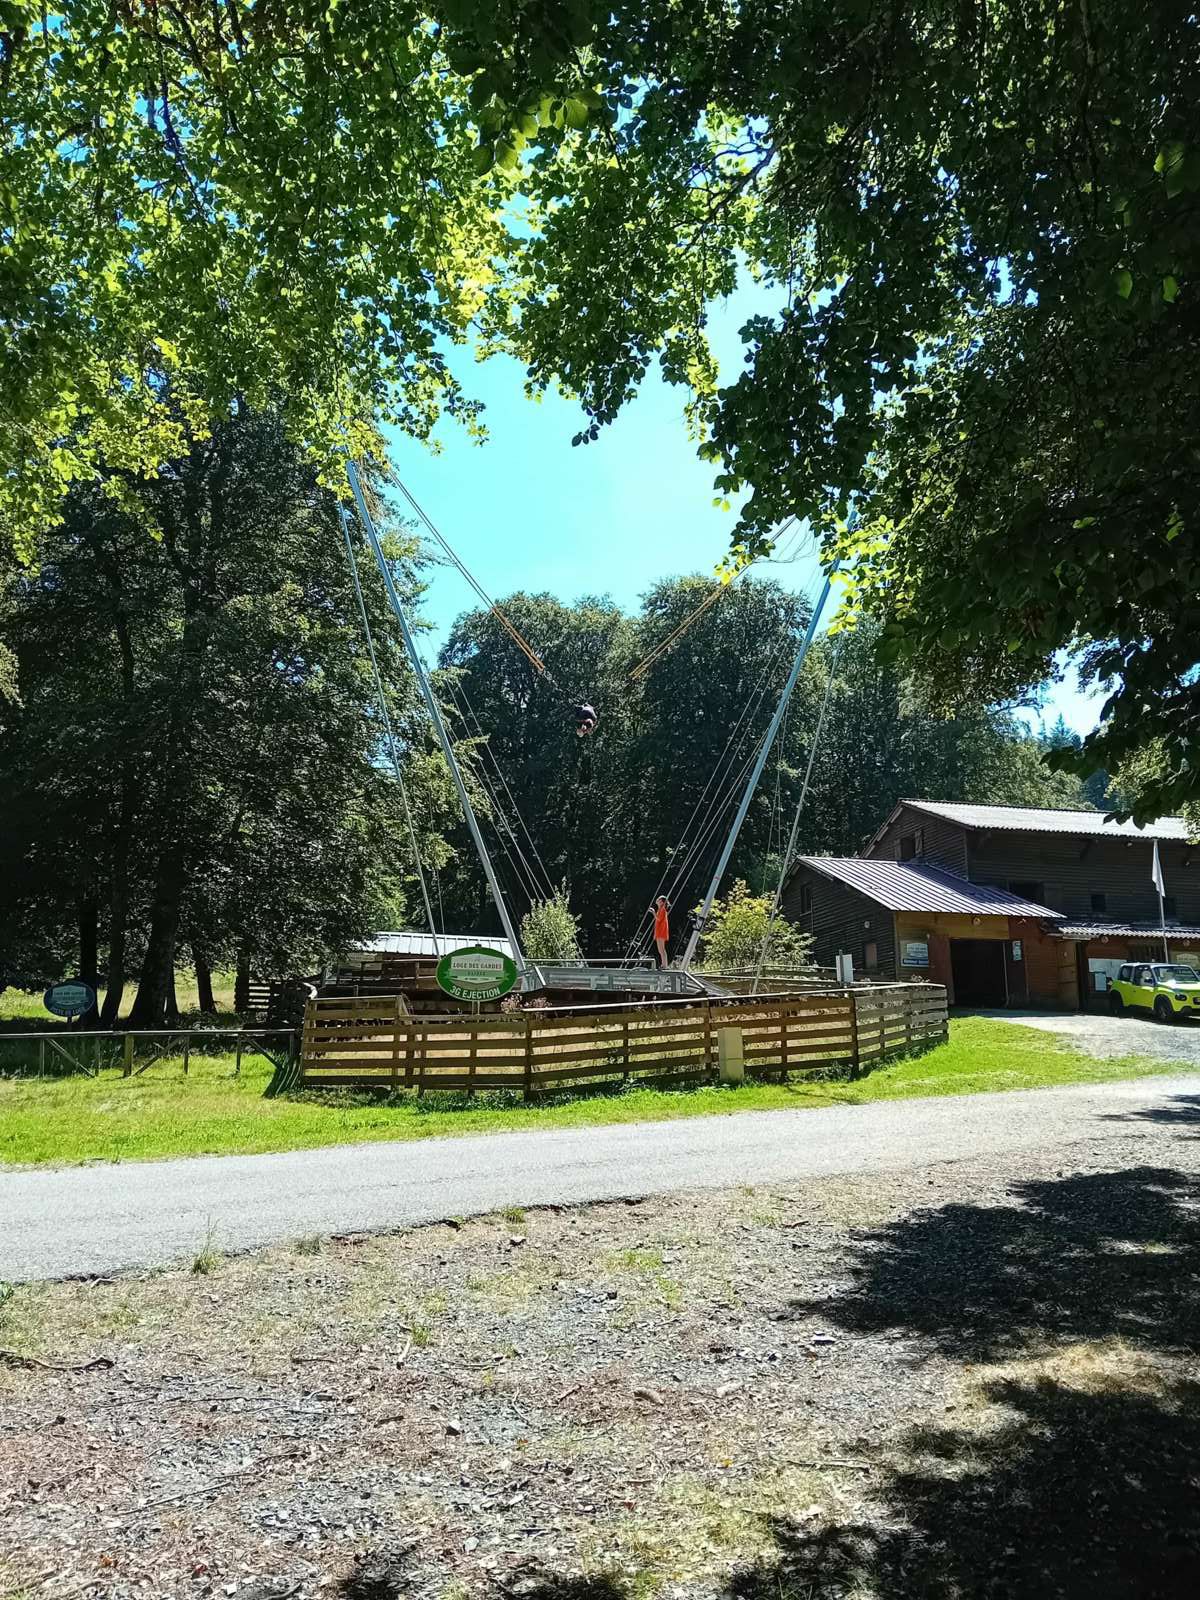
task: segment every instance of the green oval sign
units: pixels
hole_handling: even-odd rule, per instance
[[[90,1010],[95,1005],[96,993],[94,988],[81,980],[74,980],[53,985],[46,990],[43,997],[43,1006],[52,1014],[69,1019],[82,1015]]]
[[[450,953],[440,959],[436,969],[436,979],[441,989],[456,999],[477,1002],[491,1001],[507,995],[516,985],[519,971],[515,962],[502,952],[481,946],[464,948]]]

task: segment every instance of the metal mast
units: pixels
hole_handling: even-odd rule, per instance
[[[698,917],[692,929],[681,965],[685,971],[689,969],[751,802],[758,785],[813,639],[840,562],[835,560],[828,573],[770,726],[761,746]]]
[[[469,829],[505,933],[519,968],[525,968],[525,962],[505,899],[477,821],[452,744],[446,729],[424,665],[420,657],[363,493],[359,476],[354,461],[347,459],[347,476],[363,528],[382,576],[389,604],[400,628],[405,646],[440,745],[453,779]]]

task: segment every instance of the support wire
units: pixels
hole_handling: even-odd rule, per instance
[[[757,994],[764,967],[772,933],[778,917],[787,876],[795,853],[801,816],[807,796],[815,759],[838,666],[844,634],[838,634],[831,657],[829,674],[822,700],[787,846],[781,866],[781,871],[768,917],[767,924],[751,991]]]
[[[388,708],[361,585],[357,560],[344,506],[338,503],[338,516],[346,546],[352,578],[367,647],[389,754],[402,799],[404,812],[427,921],[434,946],[435,957],[440,955],[437,932],[417,838],[414,820],[398,754],[392,721]]]

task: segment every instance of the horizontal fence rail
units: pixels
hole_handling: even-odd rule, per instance
[[[255,1028],[227,1029],[184,1027],[169,1029],[119,1028],[103,1030],[54,1029],[31,1031],[0,1031],[0,1073],[34,1071],[45,1077],[48,1066],[61,1073],[64,1069],[94,1077],[103,1070],[120,1067],[125,1078],[138,1076],[163,1060],[181,1058],[185,1077],[193,1055],[232,1054],[235,1058],[234,1076],[240,1074],[243,1056],[263,1056],[278,1070],[286,1064],[298,1064],[298,1028]]]
[[[515,1089],[530,1095],[567,1086],[597,1085],[641,1078],[684,1080],[716,1076],[722,1031],[737,1030],[738,1055],[748,1076],[784,1077],[842,1069],[859,1070],[894,1053],[925,1047],[947,1037],[946,992],[941,985],[918,983],[769,995],[660,1002],[636,1007],[602,1006],[517,1011],[495,1015],[414,1015],[403,1010],[401,997],[322,997],[307,1004],[302,1038],[300,1080],[304,1086],[431,1090]]]

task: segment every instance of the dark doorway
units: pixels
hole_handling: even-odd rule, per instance
[[[955,1004],[959,1006],[1004,1006],[1008,999],[1004,960],[1004,940],[971,940],[951,939],[950,945]]]

